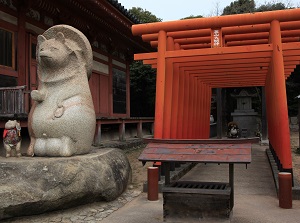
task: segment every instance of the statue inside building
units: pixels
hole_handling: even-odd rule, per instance
[[[68,25],[58,25],[50,28],[41,35],[38,36],[37,53],[36,51],[38,66],[37,70],[39,82],[38,89],[31,92],[31,97],[34,102],[29,115],[28,122],[31,141],[27,153],[28,155],[45,156],[70,156],[78,154],[85,154],[89,152],[93,141],[96,123],[94,107],[90,90],[88,80],[92,72],[92,50],[89,42],[85,36],[78,30]]]

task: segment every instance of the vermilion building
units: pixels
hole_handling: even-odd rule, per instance
[[[134,37],[131,33],[131,26],[139,21],[115,0],[54,0],[50,1],[44,0],[0,0],[0,7],[0,105],[1,129],[8,118],[16,118],[20,120],[23,127],[27,127],[27,116],[31,106],[30,91],[37,89],[38,83],[36,69],[37,64],[35,53],[37,41],[37,36],[52,26],[58,24],[68,24],[82,31],[90,41],[93,51],[93,73],[89,81],[97,117],[97,127],[98,140],[101,135],[101,124],[120,124],[120,134],[125,132],[125,123],[133,122],[138,123],[140,131],[142,122],[150,122],[154,120],[136,119],[130,119],[130,86],[129,67],[134,53],[151,51],[150,45],[143,42],[140,37]]]

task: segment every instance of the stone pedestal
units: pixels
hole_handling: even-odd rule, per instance
[[[243,137],[254,137],[257,130],[257,117],[258,113],[253,110],[235,110],[235,112],[230,114],[233,118],[233,121],[237,123],[241,133],[246,135],[240,135]]]
[[[253,110],[255,109],[252,109],[252,102],[251,98],[256,96],[256,94],[249,94],[244,88],[240,93],[236,95],[232,94],[231,96],[237,99],[237,109],[232,113],[231,114],[232,117],[234,122],[236,122],[240,130],[241,137],[253,137],[257,134],[255,134],[258,129],[258,122],[257,117],[258,113]]]
[[[115,199],[124,192],[131,179],[131,168],[128,159],[122,150],[116,149],[96,149],[88,154],[79,156],[54,158],[31,157],[11,158],[0,157],[0,220],[18,216],[39,214],[44,212],[68,208],[74,206],[90,202],[99,201],[109,201]]]

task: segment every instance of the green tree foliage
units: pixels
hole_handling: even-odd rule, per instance
[[[141,23],[145,23],[158,22],[162,21],[162,19],[157,17],[150,12],[145,9],[139,8],[141,7],[134,7],[130,9],[129,8],[129,12],[134,15],[139,19]]]
[[[130,99],[131,109],[130,107],[132,117],[154,117],[155,106],[156,76],[156,70],[151,68],[151,66],[147,65],[143,65],[142,61],[133,61],[130,67]],[[141,8],[134,7],[128,11],[135,16],[143,23],[158,22],[162,21],[162,19],[158,18],[150,12]]]
[[[190,16],[179,19],[182,20],[195,18],[203,18],[203,16],[202,15],[198,15],[194,16],[195,15],[190,15]]]
[[[289,78],[287,79],[286,84],[287,99],[288,105],[289,116],[297,116],[298,112],[298,100],[300,99],[295,99],[296,96],[300,95],[300,65],[297,65],[296,67]]]
[[[277,10],[281,10],[286,9],[285,4],[283,3],[273,3],[269,2],[267,3],[262,5],[258,7],[255,11],[259,12],[270,11]]]
[[[230,3],[230,5],[225,7],[223,10],[223,15],[239,14],[253,12],[255,11],[255,1],[253,0],[237,0],[235,1]]]
[[[152,69],[150,65],[143,65],[142,61],[136,61],[132,63],[130,69],[131,79],[131,87],[130,85],[131,93],[131,116],[136,117],[153,117],[154,115],[155,92],[156,88],[155,89],[156,83],[156,70]]]

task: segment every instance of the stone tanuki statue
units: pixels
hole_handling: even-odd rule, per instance
[[[21,155],[21,150],[20,152],[21,144],[21,127],[19,122],[16,121],[18,120],[8,120],[5,124],[5,128],[3,132],[3,141],[4,147],[6,151],[6,157],[10,157],[15,155],[18,157],[22,156]]]
[[[37,68],[39,82],[38,89],[31,92],[31,97],[34,101],[28,120],[29,130],[31,141],[27,153],[28,155],[45,156],[70,156],[78,154],[85,154],[89,152],[93,140],[96,122],[93,103],[88,81],[92,71],[92,51],[88,40],[81,32],[71,26],[63,25],[58,25],[50,28],[41,35],[38,36],[37,53],[38,70]]]

